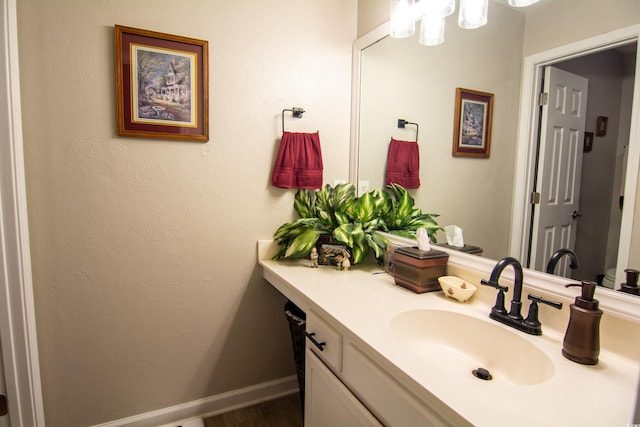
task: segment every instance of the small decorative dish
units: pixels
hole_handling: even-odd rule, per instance
[[[460,302],[465,302],[471,298],[477,289],[474,285],[456,276],[440,276],[438,280],[445,295],[448,297],[454,298]]]

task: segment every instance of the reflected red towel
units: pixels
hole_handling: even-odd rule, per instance
[[[277,187],[286,188],[316,189],[322,187],[323,175],[323,165],[321,149],[319,137],[319,133],[306,133],[288,132],[284,131],[282,137],[278,154],[272,175],[272,185]]]
[[[419,169],[420,164],[418,143],[414,141],[405,141],[397,140],[392,138],[389,146],[388,153],[387,163],[385,184],[388,185],[392,183],[398,184],[408,189],[418,188],[420,186]]]

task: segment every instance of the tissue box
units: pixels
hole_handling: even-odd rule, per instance
[[[441,290],[438,277],[446,275],[446,267],[448,259],[448,254],[442,251],[435,250],[425,251],[421,250],[416,247],[402,247],[395,250],[394,265],[394,278],[397,285],[402,286],[417,293],[431,292]]]

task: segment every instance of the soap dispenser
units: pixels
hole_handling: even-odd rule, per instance
[[[594,365],[598,363],[599,349],[600,351],[599,328],[600,322],[603,311],[599,309],[599,301],[593,298],[597,284],[591,281],[582,281],[581,284],[568,284],[564,287],[582,287],[582,295],[575,298],[575,303],[570,305],[570,319],[564,339],[562,353],[564,357],[575,362],[588,365]]]

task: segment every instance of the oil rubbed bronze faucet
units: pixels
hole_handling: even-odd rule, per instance
[[[546,267],[545,272],[549,274],[554,274],[554,272],[556,265],[563,256],[566,255],[570,257],[570,263],[569,268],[572,270],[578,269],[579,265],[577,257],[574,252],[565,248],[563,248],[556,251],[550,258]]]
[[[498,289],[498,293],[495,305],[491,310],[489,317],[497,321],[532,335],[542,335],[541,323],[538,318],[538,303],[540,302],[551,306],[557,309],[562,309],[562,303],[547,300],[537,296],[532,295],[528,295],[528,298],[531,302],[528,315],[525,320],[521,314],[522,301],[521,303],[523,280],[523,270],[519,261],[512,257],[507,257],[500,260],[495,266],[488,281],[481,279],[481,284],[493,287]],[[510,309],[508,314],[504,306],[504,293],[508,291],[508,287],[499,285],[499,278],[503,270],[510,264],[514,271],[514,289]]]

